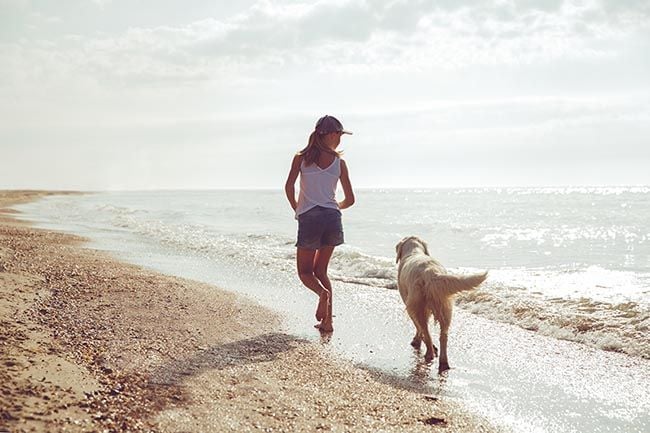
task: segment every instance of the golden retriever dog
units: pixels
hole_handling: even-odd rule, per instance
[[[402,299],[406,305],[406,309],[415,326],[416,332],[411,344],[414,348],[419,349],[423,340],[426,346],[425,361],[430,362],[437,353],[437,349],[433,344],[428,328],[429,319],[433,314],[434,320],[440,324],[440,346],[439,373],[449,369],[447,354],[447,346],[448,330],[451,322],[453,303],[453,295],[459,292],[472,289],[480,285],[487,278],[487,272],[468,276],[461,276],[448,274],[444,267],[429,255],[427,244],[416,236],[410,236],[402,239],[396,246],[396,260],[398,264],[398,288]]]

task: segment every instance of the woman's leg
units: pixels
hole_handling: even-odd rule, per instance
[[[319,301],[316,313],[316,319],[319,321],[326,319],[328,312],[328,306],[330,299],[330,292],[319,282],[314,273],[314,267],[317,250],[313,250],[299,247],[297,249],[297,269],[299,277],[303,284],[319,296]]]
[[[330,297],[327,314],[328,322],[331,327],[332,315],[332,307],[333,297],[332,286],[327,273],[329,263],[335,247],[333,246],[325,246],[316,251],[314,258],[314,265],[313,263],[314,274],[324,288],[329,291]]]

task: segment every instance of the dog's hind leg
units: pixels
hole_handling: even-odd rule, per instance
[[[447,352],[447,344],[448,334],[447,329],[441,329],[440,336],[440,350],[439,369],[439,373],[451,369],[448,363]]]
[[[421,337],[424,342],[427,349],[425,355],[425,361],[430,362],[437,354],[437,348],[433,345],[430,333],[428,327],[428,321],[429,315],[427,311],[423,308],[419,308],[414,311],[414,321]]]
[[[407,308],[407,312],[409,315],[416,329],[415,334],[411,342],[411,346],[418,350],[420,349],[422,339],[416,317],[413,310],[409,308]]]
[[[441,308],[437,313],[436,319],[438,320],[440,327],[440,348],[439,373],[450,369],[447,356],[447,348],[448,332],[450,325],[453,305],[448,298],[446,308]]]
[[[420,333],[416,328],[416,332],[415,335],[410,343],[412,347],[419,350],[421,346],[422,338]]]

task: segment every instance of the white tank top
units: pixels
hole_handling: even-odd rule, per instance
[[[335,198],[336,188],[341,174],[340,161],[340,157],[335,157],[334,161],[326,168],[322,169],[315,163],[306,166],[303,160],[300,169],[300,189],[296,211],[296,217],[309,210],[317,206],[338,209],[338,204]]]

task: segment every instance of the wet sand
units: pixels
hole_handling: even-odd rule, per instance
[[[281,317],[236,295],[202,283],[163,275],[115,260],[104,253],[84,248],[84,238],[34,228],[15,219],[15,212],[0,210],[0,375],[0,431],[22,432],[149,431],[173,432],[254,431],[412,431],[485,432],[498,431],[485,420],[453,402],[421,393],[401,380],[355,366],[337,358],[321,344],[307,341],[281,332]],[[0,208],[36,199],[47,192],[0,192]]]

